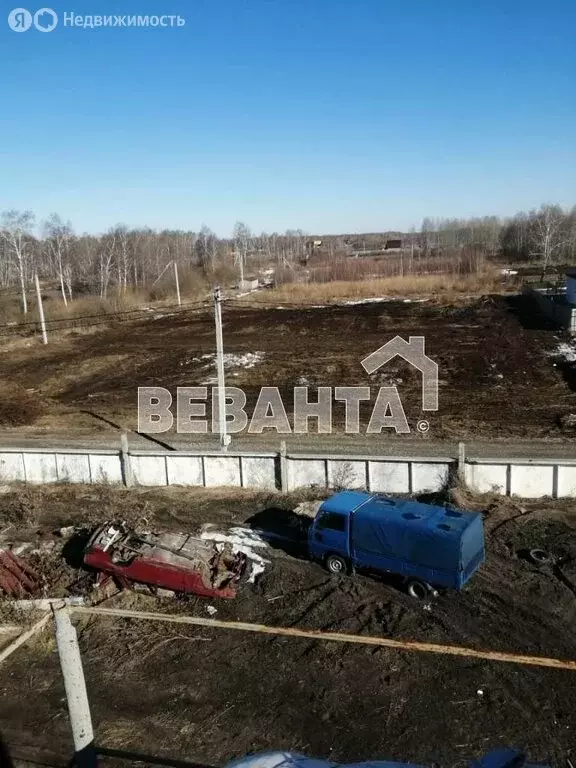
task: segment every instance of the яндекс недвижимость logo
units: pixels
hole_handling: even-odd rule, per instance
[[[8,14],[8,24],[12,31],[19,32],[23,32],[28,31],[33,25],[36,30],[43,32],[50,32],[54,30],[58,24],[58,15],[52,8],[42,8],[38,10],[33,14],[28,10],[24,8],[15,8]]]

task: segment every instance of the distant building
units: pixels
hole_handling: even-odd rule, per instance
[[[401,249],[402,247],[402,240],[400,239],[388,239],[386,242],[385,246],[385,250],[397,249]]]

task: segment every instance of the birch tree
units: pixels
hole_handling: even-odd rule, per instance
[[[538,212],[533,213],[531,217],[531,242],[538,255],[541,256],[543,271],[546,271],[553,261],[560,255],[568,240],[566,230],[567,217],[559,206],[551,205],[543,205]]]
[[[52,213],[44,223],[44,236],[47,249],[57,271],[63,300],[66,306],[68,302],[66,291],[66,286],[68,290],[68,298],[72,299],[72,289],[71,285],[72,281],[71,266],[69,262],[69,254],[72,238],[73,240],[73,231],[70,222],[64,223],[61,218],[57,213]]]
[[[233,232],[233,237],[235,252],[235,260],[239,267],[240,271],[240,279],[242,283],[244,280],[244,265],[245,265],[252,235],[249,227],[244,222],[236,222]]]
[[[0,215],[0,236],[6,244],[9,256],[13,258],[17,268],[21,291],[23,313],[28,314],[28,304],[26,294],[27,264],[27,253],[30,242],[31,234],[35,221],[35,217],[32,211],[7,210]]]

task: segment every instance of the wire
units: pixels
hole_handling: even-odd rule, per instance
[[[209,307],[210,302],[206,299],[201,301],[187,302],[185,306],[179,305],[171,305],[154,308],[142,308],[112,313],[103,313],[88,315],[49,319],[46,320],[47,329],[60,330],[78,326],[89,327],[106,324],[117,319],[138,319],[133,317],[136,313],[143,318],[149,317],[150,313],[158,314],[165,311],[171,315]],[[34,320],[14,324],[8,323],[0,324],[0,336],[15,335],[24,330],[28,329],[32,330],[40,327],[40,320]]]

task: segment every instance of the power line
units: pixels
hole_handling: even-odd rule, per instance
[[[165,311],[171,315],[194,311],[195,309],[208,308],[209,300],[190,302],[177,308],[177,305],[172,305],[154,308],[144,308],[111,313],[100,313],[91,315],[77,316],[50,319],[46,320],[46,326],[54,330],[63,330],[78,326],[89,327],[106,324],[115,320],[124,318],[129,319],[145,319],[152,313],[158,314]],[[0,324],[0,336],[15,335],[22,331],[36,329],[40,324],[40,320],[34,320],[14,324],[8,323]],[[140,318],[133,317],[138,314]]]

